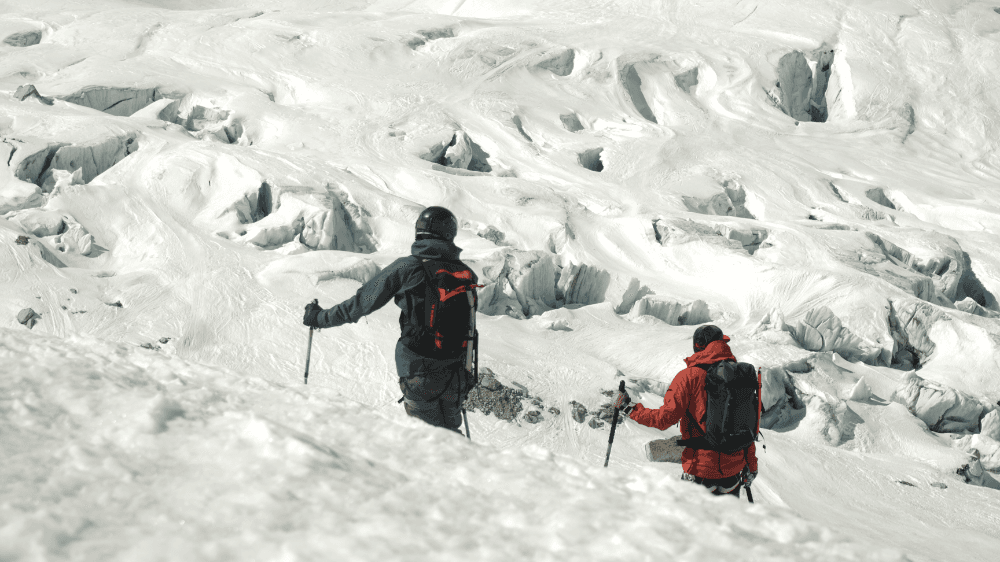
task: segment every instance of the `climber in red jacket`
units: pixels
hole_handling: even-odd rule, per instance
[[[664,397],[664,405],[657,409],[649,409],[640,404],[628,407],[630,399],[626,391],[616,395],[615,407],[623,407],[631,419],[643,425],[663,430],[679,422],[682,436],[685,440],[704,435],[705,431],[703,424],[695,425],[695,420],[704,420],[706,414],[705,367],[727,360],[736,361],[728,345],[729,338],[716,326],[708,325],[697,328],[693,337],[694,354],[684,360],[688,367],[677,374],[671,383]],[[717,495],[732,494],[739,497],[744,467],[747,468],[746,482],[747,486],[757,476],[757,459],[755,453],[755,447],[752,443],[747,449],[729,454],[706,449],[685,448],[682,454],[683,478],[703,485]]]

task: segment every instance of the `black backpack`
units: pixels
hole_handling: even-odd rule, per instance
[[[421,264],[426,274],[424,309],[424,321],[418,332],[415,351],[423,356],[438,359],[452,359],[460,357],[466,352],[475,334],[475,315],[478,302],[476,288],[483,286],[474,284],[472,271],[461,262],[430,260],[422,260]]]
[[[760,407],[760,380],[752,364],[723,361],[712,365],[700,366],[706,370],[705,386],[706,400],[706,414],[699,424],[688,410],[687,415],[694,425],[705,433],[701,436],[679,441],[678,444],[695,449],[705,449],[730,454],[746,449],[754,442],[759,431]]]

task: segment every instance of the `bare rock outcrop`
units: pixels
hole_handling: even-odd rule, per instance
[[[28,30],[30,31],[17,32],[6,37],[3,42],[7,45],[15,47],[27,47],[39,44],[43,35],[41,30]]]
[[[698,74],[699,70],[697,66],[691,69],[675,76],[675,82],[678,87],[690,95],[698,83]]]
[[[20,324],[25,325],[28,329],[32,329],[41,317],[40,315],[30,308],[25,308],[20,311],[17,316],[17,320]]]

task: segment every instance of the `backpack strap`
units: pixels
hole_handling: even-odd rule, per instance
[[[421,259],[420,263],[425,273],[425,279],[424,286],[425,290],[424,313],[424,322],[423,326],[428,329],[431,325],[432,315],[432,308],[431,303],[435,303],[435,297],[432,289],[430,285],[433,278],[433,275],[428,264],[429,259]]]

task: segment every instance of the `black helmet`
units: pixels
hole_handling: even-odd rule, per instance
[[[694,351],[697,352],[704,350],[710,342],[722,340],[725,338],[721,329],[713,325],[706,325],[698,327],[696,330],[693,337],[693,343]]]
[[[427,207],[419,216],[415,226],[417,239],[428,238],[436,238],[452,242],[457,234],[458,227],[458,223],[454,214],[446,208],[437,206]]]

